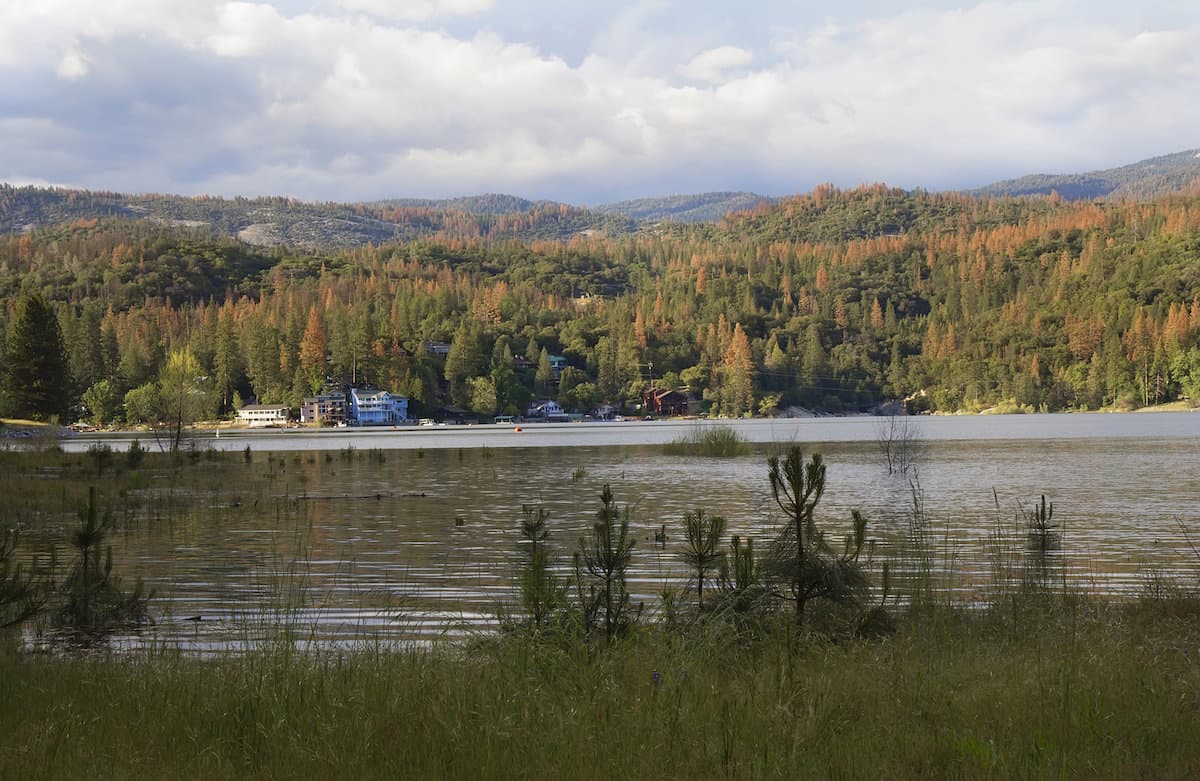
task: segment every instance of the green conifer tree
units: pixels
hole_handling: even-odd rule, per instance
[[[67,414],[71,399],[71,381],[61,329],[56,315],[40,294],[25,294],[19,301],[8,330],[7,349],[7,364],[4,379],[9,415],[42,420]]]

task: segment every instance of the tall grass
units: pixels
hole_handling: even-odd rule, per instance
[[[665,455],[680,456],[696,456],[722,458],[729,458],[745,455],[749,450],[747,441],[733,426],[726,424],[698,425],[692,427],[689,431],[663,446]]]
[[[1200,716],[1196,712],[1200,673],[1189,655],[1200,640],[1196,624],[1143,624],[1131,608],[1093,606],[1022,637],[995,631],[988,616],[954,611],[941,618],[957,631],[930,633],[919,618],[885,642],[836,643],[796,639],[784,629],[751,646],[700,626],[683,635],[646,631],[598,649],[578,641],[530,642],[524,636],[491,638],[467,647],[446,646],[400,652],[299,653],[283,648],[202,660],[170,654],[31,660],[0,651],[0,777],[83,777],[98,768],[114,777],[367,776],[454,778],[895,777],[944,776],[1195,777],[1200,770]]]

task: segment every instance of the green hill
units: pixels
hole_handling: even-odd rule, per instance
[[[751,209],[761,204],[770,203],[772,199],[750,192],[711,192],[707,193],[627,200],[592,207],[591,211],[602,214],[621,214],[636,220],[652,221],[697,222],[717,222],[731,212]]]
[[[428,238],[453,239],[568,239],[580,233],[618,235],[636,230],[634,221],[618,213],[603,214],[549,201],[536,202],[505,195],[487,195],[436,201],[413,199],[354,204],[307,202],[282,197],[246,198],[189,197],[157,194],[139,195],[61,189],[0,185],[0,232],[16,233],[79,221],[112,218],[144,220],[162,225],[208,229],[255,246],[287,246],[311,249],[340,249],[395,240],[407,241]]]
[[[937,235],[1017,223],[1047,210],[1048,205],[1006,199],[988,203],[961,193],[931,193],[923,191],[908,191],[877,184],[843,190],[824,184],[808,194],[788,197],[747,211],[729,214],[718,226],[718,232],[728,238],[802,242],[844,242],[917,233]]]
[[[770,200],[752,193],[729,192],[651,198],[608,204],[589,209],[546,200],[535,201],[501,193],[443,199],[398,198],[361,203],[308,202],[284,197],[236,198],[150,194],[133,195],[111,192],[0,185],[0,233],[16,233],[79,221],[109,218],[144,220],[168,226],[208,229],[255,246],[285,246],[324,250],[417,239],[568,239],[579,234],[615,236],[636,232],[641,224],[668,221],[681,223],[716,222],[732,211],[770,204]]]
[[[1141,200],[1189,190],[1195,191],[1200,185],[1200,150],[1193,149],[1168,155],[1151,158],[1128,165],[1110,169],[1074,174],[1036,174],[994,183],[973,191],[972,194],[983,196],[1005,196],[1048,195],[1055,192],[1067,200],[1104,199],[1130,199]]]
[[[460,212],[479,215],[493,215],[508,214],[528,211],[536,206],[558,205],[546,200],[534,201],[507,194],[485,194],[481,195],[440,199],[408,198],[386,199],[367,203],[365,206],[387,208],[417,208]]]

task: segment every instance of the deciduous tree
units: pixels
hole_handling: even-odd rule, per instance
[[[180,449],[186,427],[197,421],[208,412],[210,403],[207,379],[203,376],[199,362],[190,351],[184,349],[174,351],[169,355],[159,379],[160,421],[169,438],[170,447],[174,452]]]

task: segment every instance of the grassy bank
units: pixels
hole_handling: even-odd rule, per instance
[[[463,647],[392,653],[366,649],[345,656],[264,650],[245,656],[205,660],[167,655],[126,658],[27,658],[6,650],[0,658],[0,777],[22,777],[264,777],[561,778],[796,777],[1197,777],[1200,763],[1200,669],[1195,660],[1200,633],[1195,604],[1118,606],[1074,602],[1017,618],[943,610],[910,617],[889,640],[842,643],[798,638],[783,629],[758,642],[740,646],[724,632],[696,628],[675,635],[647,629],[604,649],[581,642],[498,638]]]
[[[296,651],[282,622],[275,638],[246,653],[204,658],[171,651],[21,654],[21,627],[0,633],[0,778],[173,777],[651,778],[1200,777],[1200,600],[1193,580],[1150,580],[1138,596],[1099,596],[1057,574],[1054,552],[1069,541],[1044,500],[1008,535],[994,534],[987,604],[957,605],[948,589],[938,587],[929,523],[916,507],[903,546],[888,553],[891,576],[871,566],[869,586],[852,600],[807,577],[815,568],[843,580],[857,565],[847,550],[810,548],[806,567],[789,571],[756,571],[746,546],[732,545],[728,571],[716,576],[709,561],[708,610],[700,611],[691,591],[606,638],[592,593],[549,577],[531,552],[521,576],[525,605],[539,599],[549,618],[535,629],[518,615],[507,632],[410,650],[374,644],[368,636],[356,650]],[[351,449],[323,454],[196,453],[180,457],[151,453],[0,453],[0,518],[19,523],[27,551],[57,546],[65,561],[78,509],[93,485],[123,531],[158,522],[180,527],[219,525],[248,512],[279,529],[304,524],[295,497],[301,462],[324,472],[385,461],[386,453]],[[801,629],[785,597],[793,585],[821,587],[829,599],[813,599]],[[705,547],[699,533],[687,543],[698,562]],[[883,625],[866,621],[881,604],[889,614]],[[771,561],[770,540],[760,540],[759,561]],[[784,499],[797,486],[771,480]],[[280,601],[281,617],[298,607]]]

